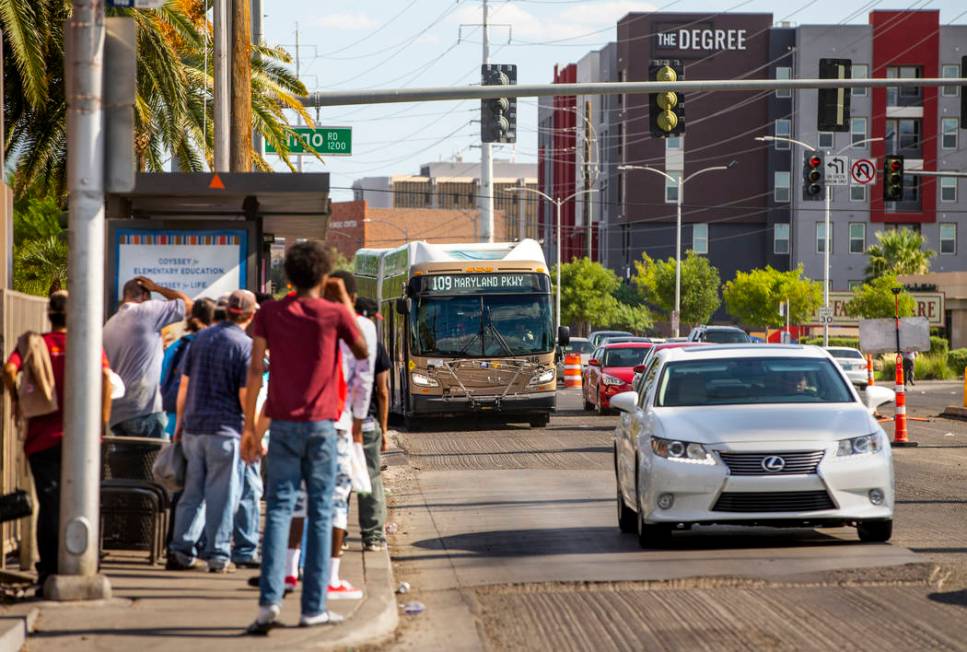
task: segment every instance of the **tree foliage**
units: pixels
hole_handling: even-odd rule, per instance
[[[591,326],[609,326],[616,315],[619,301],[612,294],[618,289],[620,282],[613,271],[585,257],[561,265],[561,324],[574,326],[582,333],[586,333]],[[550,274],[556,282],[556,266]]]
[[[896,313],[896,303],[893,288],[902,287],[894,274],[888,274],[874,279],[854,289],[852,298],[845,306],[847,314],[853,317],[868,319],[894,317]],[[899,313],[901,317],[911,316],[915,313],[916,302],[910,293],[903,289],[899,296]]]
[[[876,242],[867,248],[868,262],[866,273],[868,281],[885,275],[923,274],[929,271],[930,260],[936,253],[924,247],[925,242],[922,235],[908,228],[901,228],[893,230],[880,231],[875,233]]]
[[[137,95],[135,105],[135,144],[140,170],[164,171],[169,153],[184,171],[199,171],[213,161],[213,38],[205,14],[205,0],[171,0],[158,10],[112,9],[111,14],[132,16],[137,25]],[[4,39],[5,150],[14,171],[13,183],[16,194],[63,196],[66,182],[66,107],[64,83],[64,21],[70,16],[71,4],[62,0],[0,0],[0,26]],[[285,64],[291,60],[281,48],[252,46],[252,126],[283,155],[283,160],[292,167],[287,155],[289,127],[282,109],[296,109],[311,126],[312,120],[296,98],[307,91]],[[269,164],[256,154],[255,165],[269,171]]]
[[[785,318],[780,314],[779,304],[788,300],[790,308],[790,323],[795,324],[806,323],[822,304],[822,284],[802,277],[803,269],[801,265],[796,269],[783,272],[769,266],[737,273],[735,278],[724,285],[723,296],[728,313],[743,325],[750,327],[780,327],[785,325]]]
[[[13,288],[20,292],[44,296],[54,284],[67,288],[67,243],[66,234],[60,224],[61,208],[53,197],[23,199],[16,203],[14,209]]]
[[[681,276],[681,309],[680,322],[683,327],[707,322],[721,304],[719,290],[721,283],[718,270],[710,264],[707,258],[690,251],[682,261]],[[668,315],[674,310],[675,296],[675,274],[676,262],[675,258],[654,261],[647,253],[642,253],[643,260],[635,262],[637,272],[635,282],[649,303],[655,306]]]

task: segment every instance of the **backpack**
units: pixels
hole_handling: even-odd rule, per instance
[[[17,348],[21,358],[23,374],[18,391],[18,398],[22,416],[27,419],[54,413],[59,409],[55,387],[55,380],[49,353],[45,342],[40,334],[33,332],[27,332],[18,339]]]
[[[161,390],[163,411],[173,413],[177,411],[177,398],[180,386],[180,382],[187,359],[186,354],[194,337],[194,333],[183,337],[171,346],[177,347],[173,353],[172,360],[165,378],[162,379]]]

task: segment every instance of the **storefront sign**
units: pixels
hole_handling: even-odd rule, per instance
[[[700,27],[691,26],[687,28],[670,29],[657,32],[656,37],[656,52],[671,51],[677,52],[692,51],[710,52],[715,51],[741,51],[746,49],[747,29],[715,29],[710,26]]]
[[[914,316],[926,318],[931,326],[944,326],[944,294],[937,292],[913,292],[911,294],[916,302],[916,311]],[[861,319],[847,315],[845,306],[854,296],[849,292],[830,292],[830,307],[832,311],[831,325],[857,325]],[[812,323],[817,324],[822,324],[822,307],[813,318]]]

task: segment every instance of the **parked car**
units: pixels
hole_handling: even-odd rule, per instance
[[[651,338],[638,336],[609,336],[600,343],[603,345],[607,344],[628,343],[652,343],[653,341]]]
[[[740,328],[731,326],[709,326],[704,325],[693,328],[689,335],[688,340],[693,341],[707,342],[719,344],[748,343],[751,341],[747,333]]]
[[[595,350],[583,372],[582,385],[585,410],[594,410],[600,415],[610,410],[610,397],[622,392],[630,390],[634,372],[634,367],[640,364],[651,347],[651,343],[626,343],[600,346]]]
[[[579,337],[571,337],[567,346],[558,348],[556,367],[559,381],[563,381],[564,361],[564,356],[569,353],[578,353],[581,358],[582,371],[586,365],[588,360],[593,352],[593,348],[587,338]]]
[[[658,352],[647,366],[641,392],[628,391],[611,397],[610,405],[623,412],[615,432],[614,448],[619,529],[636,534],[641,547],[658,547],[672,543],[672,530],[712,524],[830,527],[855,526],[862,541],[883,543],[891,538],[894,506],[894,475],[889,440],[872,413],[879,404],[893,399],[891,390],[877,386],[869,389],[866,405],[830,354],[818,348],[786,345],[724,345],[670,349]]]
[[[827,350],[841,367],[852,383],[861,389],[866,389],[868,382],[868,373],[866,360],[862,353],[857,349],[850,347],[825,347]]]
[[[592,347],[596,348],[602,344],[602,340],[608,337],[619,336],[632,336],[632,333],[627,331],[615,330],[597,330],[590,333],[588,337]]]

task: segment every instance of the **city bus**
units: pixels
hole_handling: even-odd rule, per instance
[[[380,305],[379,333],[393,363],[390,378],[391,413],[403,418],[408,427],[416,427],[422,419],[487,413],[508,421],[525,421],[536,427],[546,425],[555,407],[556,370],[554,357],[556,345],[569,339],[566,327],[554,333],[550,278],[541,247],[536,241],[529,239],[514,243],[440,244],[413,241],[394,249],[361,249],[356,255],[354,265],[359,295],[375,300]]]

